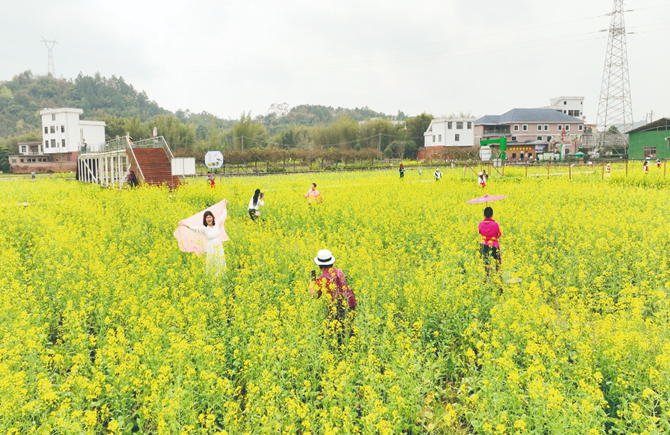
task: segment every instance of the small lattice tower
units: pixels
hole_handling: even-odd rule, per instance
[[[596,151],[603,153],[608,151],[619,152],[627,152],[628,139],[625,132],[632,127],[633,119],[627,53],[626,32],[624,18],[624,0],[614,0],[613,10],[611,14],[607,51],[604,67],[597,119],[598,138],[596,144]]]
[[[53,48],[57,42],[56,40],[46,40],[42,37],[42,42],[44,43],[48,50],[48,74],[52,76],[53,77],[55,77],[55,69],[53,57]]]

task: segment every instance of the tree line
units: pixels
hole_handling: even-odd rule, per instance
[[[37,76],[26,70],[9,81],[0,81],[0,146],[12,153],[18,152],[17,142],[41,140],[39,109],[46,107],[76,107],[84,109],[83,119],[105,120],[107,140],[128,134],[137,140],[151,137],[155,127],[178,155],[202,156],[207,151],[214,150],[243,152],[254,149],[305,150],[333,150],[348,151],[375,150],[378,154],[391,158],[412,158],[423,144],[423,134],[433,117],[425,113],[411,118],[400,111],[392,116],[365,107],[349,109],[317,105],[301,105],[290,108],[287,103],[273,104],[266,114],[253,117],[251,112],[243,112],[238,120],[220,118],[207,112],[195,113],[183,109],[173,113],[162,108],[144,93],[136,90],[121,77],[104,78],[99,73],[92,76],[79,75],[75,80],[59,79],[49,76]]]

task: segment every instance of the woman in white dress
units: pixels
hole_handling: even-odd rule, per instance
[[[206,266],[207,273],[213,273],[217,278],[220,274],[225,273],[226,263],[222,243],[219,242],[221,236],[221,232],[225,231],[223,225],[227,217],[227,207],[224,206],[223,211],[217,220],[211,211],[206,211],[203,216],[203,226],[190,226],[180,222],[181,225],[197,233],[204,235],[207,240],[206,255],[207,253]]]

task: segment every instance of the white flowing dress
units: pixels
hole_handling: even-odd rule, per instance
[[[222,243],[218,243],[221,233],[221,229],[227,216],[227,209],[224,209],[220,217],[216,218],[214,226],[191,226],[190,229],[200,234],[204,235],[207,240],[206,255],[206,269],[207,273],[212,273],[217,277],[225,273],[226,266],[226,262]]]

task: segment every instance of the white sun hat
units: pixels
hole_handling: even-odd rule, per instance
[[[334,264],[335,260],[334,256],[332,255],[331,251],[327,250],[323,249],[325,250],[320,250],[314,260],[315,263],[320,266],[329,266],[333,264]]]

